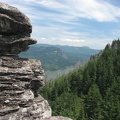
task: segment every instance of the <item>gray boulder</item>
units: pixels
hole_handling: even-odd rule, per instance
[[[66,117],[60,116],[52,116],[52,117],[44,119],[42,120],[73,120],[71,119]]]
[[[11,56],[0,56],[0,120],[10,120],[8,119],[15,120],[22,120],[28,117],[29,118],[31,118],[31,120],[36,117],[40,119],[41,118],[50,117],[51,115],[51,109],[49,106],[49,105],[46,100],[39,95],[37,93],[40,87],[42,87],[45,83],[44,74],[44,70],[42,69],[40,61],[32,59],[19,58],[18,56],[13,56],[9,55]]]
[[[12,41],[12,37],[10,40],[10,36],[8,40],[8,38],[3,38],[1,39],[0,37],[0,43],[1,41],[0,46],[0,55],[15,54],[19,54],[20,52],[27,51],[29,49],[29,45],[36,43],[36,40],[29,37],[21,38],[13,40]]]
[[[22,13],[16,8],[0,2],[0,53],[1,55],[12,54],[18,54],[23,51],[25,51],[29,48],[28,46],[32,44],[35,44],[37,41],[34,39],[30,38],[30,35],[32,31],[32,27],[30,23],[30,21],[28,17]],[[19,47],[18,45],[19,43]]]
[[[23,31],[26,35],[26,33],[30,33],[32,32],[32,28],[29,18],[24,14],[20,12],[17,8],[10,6],[7,4],[1,3],[0,1],[0,26],[1,30],[0,28],[0,33],[5,34],[3,35],[15,34],[17,33],[18,35],[18,32],[23,33]]]

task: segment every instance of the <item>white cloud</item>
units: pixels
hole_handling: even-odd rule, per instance
[[[120,16],[120,8],[117,7],[105,2],[106,1],[101,1],[101,2],[97,0],[88,0],[90,1],[84,0],[64,0],[65,3],[61,3],[57,0],[38,0],[40,1],[36,0],[25,0],[23,1],[35,3],[38,4],[40,4],[51,9],[53,9],[58,10],[62,12],[70,18],[73,19],[77,17],[80,17],[90,19],[94,19],[101,22],[106,21],[117,21]]]
[[[44,5],[42,6],[50,7],[48,6],[55,8],[60,8],[64,6],[62,4],[55,0],[22,0],[25,2],[29,2],[27,3],[31,2],[37,4]]]
[[[85,42],[85,40],[80,40],[81,42]]]
[[[42,38],[40,39],[45,40],[47,38]]]
[[[55,45],[59,44],[62,45],[77,46],[81,47],[84,46],[89,46],[90,48],[97,49],[101,49],[105,47],[106,45],[107,44],[112,42],[113,38],[96,39],[87,38],[84,40],[80,39],[82,40],[79,39],[77,40],[69,38],[58,38],[60,37],[56,38],[52,37],[54,38],[44,38],[46,39],[41,38],[37,38],[38,42],[38,43],[47,44]]]
[[[76,43],[81,42],[85,42],[85,40],[74,39],[66,38],[62,38],[61,41],[69,42],[74,43],[72,42]]]
[[[117,7],[105,2],[106,1],[101,1],[101,2],[97,0],[88,0],[90,1],[84,0],[73,0],[69,1],[67,0],[68,2],[69,7],[71,8],[72,13],[75,17],[79,17],[77,16],[84,18],[90,19],[94,19],[101,22],[106,21],[114,21],[118,20],[118,17],[120,17],[120,8]]]
[[[51,17],[51,19],[53,18],[59,21],[62,21],[67,22],[74,19],[78,18],[78,17],[90,19],[94,19],[94,20],[102,22],[107,21],[118,21],[118,18],[120,18],[120,8],[117,7],[105,2],[105,1],[92,0],[86,1],[88,0],[64,0],[63,4],[62,2],[61,4],[58,0],[18,0],[14,1],[10,0],[0,0],[2,1],[15,6],[17,7],[29,15],[31,19],[32,18],[36,19],[40,18],[40,15],[42,14],[41,18],[42,17]],[[58,11],[64,14],[59,15],[61,14],[56,15],[55,13],[43,13],[40,11],[38,11],[38,8],[31,8],[36,5],[43,5],[41,6],[46,7],[52,10]],[[28,14],[30,13],[31,15]],[[21,2],[23,1],[23,3]],[[54,16],[55,15],[57,16]]]
[[[99,32],[95,30],[92,30],[97,32],[92,32],[94,36],[93,38],[90,38],[91,31],[87,25],[84,25],[81,21],[77,22],[74,20],[84,18],[88,20],[94,20],[98,22],[115,22],[120,20],[120,8],[109,3],[103,0],[60,0],[62,1],[56,0],[7,0],[0,0],[2,2],[4,2],[16,7],[19,9],[29,17],[32,22],[33,28],[32,38],[33,37],[35,37],[38,41],[39,43],[58,44],[63,44],[78,46],[84,46],[99,47],[103,48],[104,45],[109,42],[108,37],[110,41],[112,38],[108,36],[105,36],[103,40],[99,38],[102,36],[98,36],[93,33],[95,33]],[[85,29],[85,28],[89,30],[83,31],[81,28],[81,31],[78,30],[79,27]],[[116,34],[114,31],[114,35]],[[75,28],[74,29],[74,30],[71,29]]]
[[[62,18],[60,15],[60,17],[58,15],[58,19],[61,17],[61,19],[64,19],[65,15],[67,20],[71,18],[71,19],[75,19],[76,17],[80,17],[89,19],[93,19],[101,22],[108,21],[117,21],[120,16],[120,8],[119,8],[116,6],[114,6],[104,1],[94,0],[88,0],[90,1],[84,0],[65,0],[63,1],[65,2],[61,3],[57,0],[17,0],[12,2],[11,0],[10,1],[6,0],[1,0],[1,1],[12,4],[12,3],[20,8],[22,7],[23,8],[22,4],[21,4],[18,5],[17,2],[19,3],[23,1],[24,2],[23,4],[30,5],[32,6],[26,6],[31,8],[28,11],[29,12],[31,11],[32,13],[32,10],[30,10],[33,5],[41,5],[50,9],[59,11],[63,13]],[[36,11],[37,13],[37,8]],[[34,10],[33,12],[35,13]],[[25,12],[27,12],[26,10]],[[17,4],[14,4],[15,3]],[[34,17],[34,14],[33,15]]]

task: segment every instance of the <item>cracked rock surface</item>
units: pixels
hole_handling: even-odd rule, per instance
[[[0,120],[70,120],[72,119],[60,116],[51,116],[52,111],[51,108],[46,100],[40,95],[38,93],[39,88],[43,86],[45,83],[45,76],[43,68],[42,70],[41,62],[38,60],[33,59],[21,58],[18,55],[19,53],[27,50],[31,44],[35,44],[36,40],[30,37],[30,35],[32,31],[32,26],[28,17],[22,13],[16,8],[0,2]]]
[[[26,15],[22,13],[16,8],[0,2],[0,53],[1,55],[8,54],[19,54],[20,52],[25,51],[29,48],[28,45],[35,44],[37,40],[30,38],[30,34],[32,31],[32,26],[29,19]]]

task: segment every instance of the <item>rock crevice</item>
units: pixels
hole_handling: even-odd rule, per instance
[[[30,38],[30,34],[32,31],[32,24],[31,26],[29,18],[18,10],[17,8],[9,6],[9,5],[2,3],[0,3],[0,55],[15,54],[19,54],[20,52],[25,51],[29,48],[28,45],[35,44],[37,40]]]
[[[3,3],[0,3],[0,120],[70,120],[70,119],[62,117],[51,117],[51,108],[46,100],[40,95],[38,95],[38,92],[39,88],[43,86],[45,82],[44,71],[42,68],[40,61],[34,59],[20,58],[18,55],[19,53],[27,50],[31,44],[35,44],[36,40],[30,37],[30,35],[32,31],[32,27],[30,21],[28,17],[22,13],[16,8]]]

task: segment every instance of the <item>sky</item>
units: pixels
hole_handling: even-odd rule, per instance
[[[80,47],[83,46],[87,46],[94,49],[103,49],[106,45],[119,37],[120,37],[120,0],[0,0],[0,2],[3,2],[15,7],[16,7],[22,12],[29,17],[30,20],[32,25],[32,32],[31,37],[35,38],[37,41],[37,43],[48,44],[56,45],[57,44],[63,45],[76,46]]]

